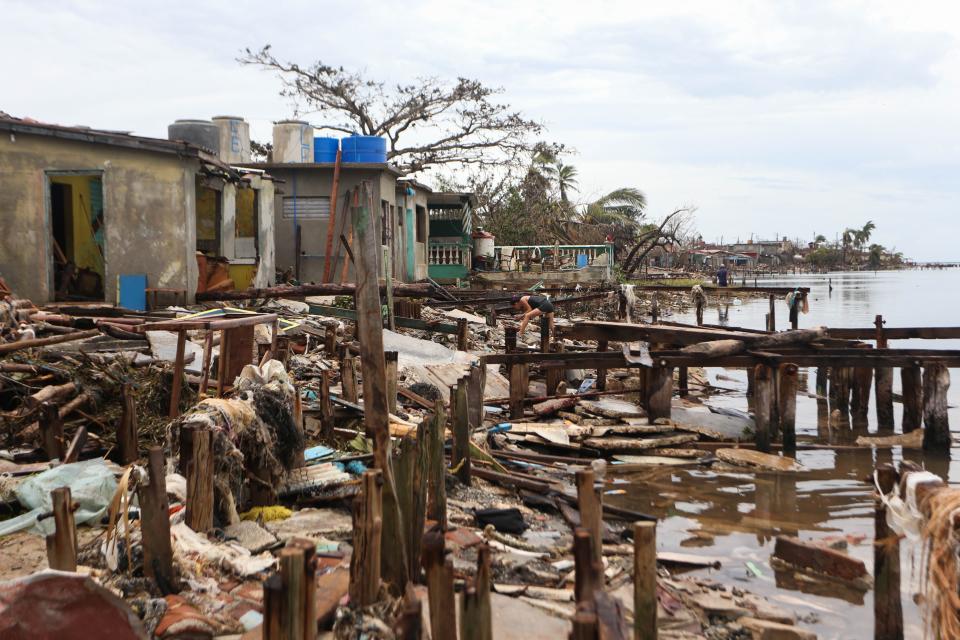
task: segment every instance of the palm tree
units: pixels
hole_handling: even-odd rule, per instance
[[[559,191],[562,204],[568,208],[570,204],[568,197],[568,191],[578,191],[577,171],[574,166],[565,164],[559,160],[555,163],[555,170],[554,179]]]
[[[615,190],[588,204],[581,216],[581,222],[588,224],[607,224],[621,226],[637,226],[643,217],[647,202],[644,193],[638,189],[629,187]]]
[[[869,241],[873,230],[875,230],[876,226],[872,220],[869,220],[860,230],[854,230],[854,242],[858,249],[862,249]]]
[[[821,234],[816,236],[814,240],[814,244],[818,246],[822,244],[826,244],[827,240],[825,236]]]

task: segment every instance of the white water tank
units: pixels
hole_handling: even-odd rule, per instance
[[[229,164],[248,163],[251,159],[249,125],[242,117],[230,116],[215,116],[211,121],[218,127],[220,137],[219,156],[222,161]]]
[[[474,246],[474,255],[478,257],[486,257],[493,258],[495,255],[495,236],[492,234],[481,229],[477,229],[472,235]]]
[[[202,148],[214,154],[218,153],[220,146],[220,130],[215,124],[208,120],[196,119],[178,119],[172,124],[168,126],[168,139],[189,143]]]
[[[273,128],[273,150],[272,154],[273,162],[282,163],[313,163],[313,152],[314,136],[313,127],[304,121],[296,120],[283,120],[276,123]]]

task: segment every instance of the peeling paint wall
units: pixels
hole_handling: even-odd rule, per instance
[[[254,288],[263,288],[274,285],[276,264],[275,239],[275,223],[274,214],[275,200],[274,196],[275,190],[273,181],[257,177],[252,180],[252,185],[256,190],[258,201],[258,236],[259,258],[258,267],[253,283]]]
[[[199,169],[198,161],[168,154],[26,134],[0,135],[0,218],[5,222],[4,233],[0,234],[0,273],[18,295],[43,303],[52,300],[52,243],[48,208],[49,188],[48,171],[102,171],[104,221],[105,295],[108,302],[116,302],[116,283],[118,274],[146,273],[150,287],[171,287],[187,289],[190,300],[196,291],[197,271],[195,260],[194,177]]]

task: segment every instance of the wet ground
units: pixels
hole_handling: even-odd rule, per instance
[[[874,516],[872,487],[866,482],[877,462],[898,461],[905,455],[954,484],[960,481],[960,466],[948,456],[928,456],[915,450],[859,448],[838,444],[836,449],[801,450],[796,457],[807,470],[795,473],[715,471],[708,468],[663,467],[625,478],[630,484],[626,495],[610,496],[609,501],[659,516],[658,549],[665,551],[695,553],[720,558],[721,569],[701,571],[723,582],[741,585],[797,612],[803,626],[817,632],[821,638],[873,638],[873,592],[796,580],[792,575],[775,572],[769,563],[776,535],[792,535],[807,539],[846,537],[850,554],[863,560],[872,573]],[[960,302],[949,294],[960,281],[960,270],[836,274],[762,280],[768,286],[811,286],[810,313],[800,317],[800,328],[821,325],[840,327],[870,327],[876,314],[883,314],[889,326],[957,326]],[[797,404],[797,435],[802,440],[829,443],[850,442],[856,434],[876,431],[873,398],[869,423],[838,431],[827,428],[827,405],[801,393],[814,391],[814,370],[801,370],[801,392]],[[913,599],[919,588],[920,551],[905,542],[901,544],[902,587],[906,637],[922,637],[920,611]],[[734,391],[710,398],[712,405],[747,409],[745,372],[710,368],[710,382]],[[762,329],[769,301],[755,298],[736,301],[731,295],[729,325]],[[949,393],[952,430],[960,431],[960,382],[955,382]],[[890,347],[960,348],[960,341],[898,341]],[[786,325],[788,315],[785,303],[778,301],[776,310],[780,329]],[[714,299],[704,318],[707,323],[719,322]],[[692,314],[676,314],[669,320],[694,323]],[[899,393],[899,374],[895,374],[895,393]],[[895,404],[898,420],[902,406]]]

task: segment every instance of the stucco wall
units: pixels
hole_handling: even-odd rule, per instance
[[[167,154],[135,150],[106,145],[22,134],[0,136],[0,217],[6,225],[0,239],[0,273],[18,295],[43,303],[52,299],[52,247],[48,204],[49,194],[47,171],[77,171],[102,172],[104,208],[105,297],[108,302],[116,302],[116,283],[118,274],[147,273],[149,286],[186,288],[191,299],[196,290],[197,270],[195,259],[194,176],[198,169],[198,161]]]
[[[329,197],[332,188],[333,170],[324,168],[290,168],[271,166],[268,170],[271,175],[284,182],[276,184],[277,193],[274,198],[274,233],[276,252],[275,260],[278,269],[293,268],[295,261],[295,232],[293,219],[283,219],[283,200],[295,194],[299,197],[322,196]],[[369,181],[373,194],[373,206],[378,213],[382,193],[389,193],[393,197],[396,179],[391,175],[383,176],[384,172],[372,170],[354,170],[345,166],[341,169],[334,235],[334,253],[338,244],[337,239],[341,233],[347,238],[349,226],[344,226],[343,203],[348,193],[365,180]],[[299,219],[301,230],[301,251],[306,254],[301,260],[301,280],[305,282],[321,282],[323,274],[327,226],[327,220]],[[340,259],[331,271],[339,275],[342,264],[343,251]],[[383,183],[389,185],[388,191],[381,191]],[[348,280],[352,281],[353,273],[351,268]]]

